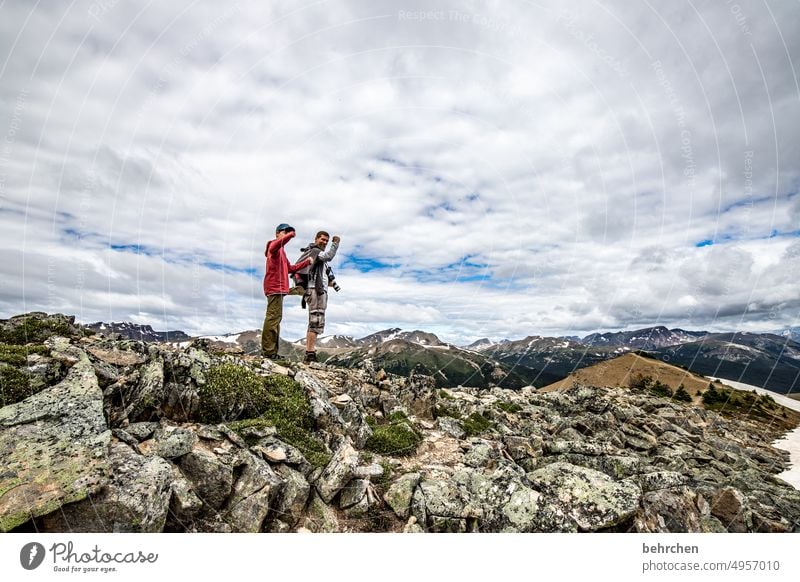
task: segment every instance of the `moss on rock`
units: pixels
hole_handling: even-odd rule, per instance
[[[463,421],[463,427],[467,436],[475,436],[480,434],[491,428],[492,424],[491,421],[481,414],[474,412]]]
[[[31,380],[29,375],[11,366],[0,363],[0,408],[14,403],[19,402],[32,395],[34,391],[31,386]]]
[[[0,362],[16,366],[22,366],[27,364],[27,357],[32,354],[49,355],[50,351],[45,345],[20,345],[0,343]]]
[[[201,422],[224,422],[236,420],[242,418],[253,418],[261,415],[267,406],[267,392],[264,379],[253,371],[246,367],[231,363],[223,363],[209,369],[206,379],[206,383],[199,387],[200,407],[199,413]]]
[[[32,343],[40,343],[52,336],[56,335],[70,337],[77,333],[77,329],[72,324],[71,319],[59,314],[51,315],[40,313],[32,313],[10,318],[0,329],[0,342],[21,345]]]
[[[275,427],[277,436],[298,449],[313,466],[324,466],[330,461],[330,456],[323,442],[313,435],[315,424],[310,402],[302,386],[288,377],[275,375],[263,378],[251,372],[255,379],[246,374],[233,373],[230,369],[221,371],[212,368],[208,375],[209,381],[203,390],[216,390],[218,394],[240,393],[241,388],[230,390],[230,386],[241,378],[242,385],[249,395],[249,399],[238,418],[248,417],[230,424],[231,429],[241,433],[250,428]],[[229,403],[228,409],[235,408],[234,403]],[[222,366],[233,366],[231,363]],[[221,383],[219,377],[224,378]]]
[[[373,433],[366,442],[365,449],[381,454],[400,456],[413,454],[421,440],[420,436],[407,420],[403,419],[379,426],[375,427]]]

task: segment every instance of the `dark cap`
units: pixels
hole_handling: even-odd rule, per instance
[[[285,223],[282,223],[276,227],[276,232],[285,231],[295,231],[295,229],[291,226]]]

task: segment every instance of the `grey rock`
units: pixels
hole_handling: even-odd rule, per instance
[[[191,529],[194,521],[200,513],[203,508],[203,504],[199,497],[193,491],[191,485],[176,466],[172,465],[172,495],[169,506],[170,510],[170,515],[176,522],[176,527],[180,530],[187,531]]]
[[[100,491],[79,502],[65,505],[43,518],[44,528],[51,532],[133,532],[156,533],[164,529],[171,496],[173,474],[171,464],[158,457],[143,457],[123,443],[111,443],[109,455],[109,479]]]
[[[164,389],[165,397],[162,406],[162,411],[163,417],[178,422],[185,422],[198,417],[200,404],[199,392],[197,386],[193,381],[189,380],[187,384],[175,382],[166,382]]]
[[[405,526],[404,525],[403,533],[424,533],[425,530],[418,524],[416,516],[411,516],[408,520]]]
[[[143,420],[150,420],[159,410],[166,395],[164,385],[164,373],[163,360],[152,360],[140,369],[140,375],[139,382],[128,391],[123,394],[123,402],[124,410],[121,417],[133,422]]]
[[[312,491],[311,498],[305,515],[300,526],[315,533],[333,533],[339,531],[339,524],[336,512],[319,497],[316,493]]]
[[[503,441],[509,454],[513,460],[518,462],[524,459],[537,456],[535,450],[531,443],[531,438],[513,435],[503,437]]]
[[[437,419],[437,425],[439,430],[452,437],[460,440],[466,438],[466,433],[460,421],[451,417],[444,416]]]
[[[369,481],[362,479],[352,479],[341,491],[339,499],[339,505],[340,509],[347,509],[356,505],[366,498]]]
[[[639,475],[637,480],[643,491],[647,492],[665,489],[681,487],[688,482],[688,478],[682,474],[672,471],[657,471]]]
[[[51,350],[51,358],[67,367],[71,367],[80,361],[86,359],[86,354],[82,349],[70,343],[70,339],[65,337],[53,336],[44,341],[44,345]]]
[[[452,482],[438,479],[430,479],[422,478],[417,489],[424,499],[425,507],[429,524],[432,516],[459,518],[464,518],[464,510],[466,503],[461,492]],[[425,523],[421,520],[418,521]]]
[[[565,463],[555,463],[532,472],[527,476],[533,487],[545,495],[548,499],[542,499],[543,503],[551,502],[562,507],[563,511],[574,520],[578,527],[585,531],[593,531],[614,526],[633,516],[638,506],[642,494],[639,486],[629,482],[615,482],[605,473]]]
[[[284,521],[288,526],[293,527],[300,521],[311,492],[311,487],[301,472],[295,470],[284,464],[274,466],[273,471],[283,480],[285,484],[279,499],[274,508],[275,513],[281,521]]]
[[[525,532],[534,531],[539,515],[539,500],[541,496],[538,492],[525,487],[521,487],[512,493],[509,500],[505,504],[502,509],[503,513],[516,531]]]
[[[179,465],[182,472],[190,482],[195,493],[203,502],[215,509],[221,509],[231,494],[234,482],[233,467],[223,462],[201,442],[195,444],[190,452],[180,458]]]
[[[117,428],[112,429],[112,435],[117,439],[125,443],[138,452],[140,452],[138,445],[139,445],[139,441],[123,429]]]
[[[158,428],[155,432],[153,437],[156,442],[155,454],[166,459],[174,459],[184,455],[191,451],[194,445],[199,439],[195,432],[186,428],[165,425]]]
[[[464,463],[471,467],[483,467],[491,465],[499,456],[499,450],[488,442],[477,442],[471,446],[464,456]]]
[[[433,377],[426,375],[412,372],[404,386],[401,387],[397,394],[399,401],[403,404],[410,414],[423,419],[433,419],[437,400],[436,383]]]
[[[384,472],[384,468],[380,464],[372,463],[373,464],[356,467],[354,471],[354,477],[368,479],[382,476]]]
[[[332,459],[324,469],[322,473],[316,482],[315,486],[322,500],[326,503],[330,503],[336,495],[353,477],[355,470],[359,463],[359,453],[355,450],[350,442],[345,440],[336,451]]]
[[[420,480],[420,473],[408,473],[403,475],[391,485],[384,495],[384,500],[400,519],[406,520],[410,514],[413,495],[416,488]]]
[[[231,496],[227,503],[227,510],[225,514],[225,520],[231,525],[232,531],[238,532],[255,533],[261,531],[265,519],[273,502],[278,499],[285,484],[272,469],[268,463],[247,451],[240,451],[234,471],[240,475],[234,484]]]
[[[159,426],[159,422],[138,422],[136,423],[131,423],[125,427],[125,432],[126,432],[141,442],[150,438]]]
[[[32,518],[53,512],[63,505],[79,501],[96,492],[105,484],[108,467],[108,448],[111,438],[103,413],[102,394],[90,362],[85,355],[69,371],[67,376],[61,383],[37,393],[22,401],[0,409],[0,492],[0,531],[8,531]]]
[[[702,532],[713,531],[713,521],[704,519],[702,515],[697,509],[696,494],[684,488],[677,489],[660,489],[647,492],[643,495],[641,507],[637,512],[634,521],[634,527],[637,532],[648,533],[687,532]]]
[[[725,487],[716,494],[711,501],[711,514],[719,520],[728,531],[741,533],[747,531],[744,517],[744,513],[746,508],[746,500],[743,494],[738,490],[732,487]]]

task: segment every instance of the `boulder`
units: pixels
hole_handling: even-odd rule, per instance
[[[272,469],[268,463],[247,451],[240,451],[234,467],[234,474],[238,475],[227,503],[227,509],[224,516],[225,521],[231,525],[232,531],[246,533],[256,533],[260,531],[272,504],[280,497],[285,483]]]
[[[642,493],[639,486],[628,481],[616,482],[607,475],[598,471],[561,462],[556,462],[526,475],[533,486],[545,496],[541,503],[553,503],[561,507],[566,515],[572,518],[580,529],[586,531],[594,531],[615,526],[633,516],[638,506]]]
[[[331,460],[322,472],[315,485],[321,499],[326,503],[330,503],[339,491],[351,480],[354,475],[355,470],[359,463],[359,454],[348,440],[345,440],[336,451]]]
[[[179,459],[179,467],[190,483],[196,495],[205,503],[215,509],[221,509],[231,494],[234,482],[233,466],[220,460],[215,453],[210,450],[206,444],[201,441],[194,445],[191,451]]]
[[[95,493],[107,482],[108,466],[108,449],[111,438],[103,413],[103,397],[91,364],[85,355],[70,370],[63,381],[24,400],[0,409],[0,531],[8,531],[34,517],[49,514],[64,505],[82,500]]]
[[[301,519],[312,489],[302,473],[284,464],[280,464],[272,468],[285,484],[274,508],[276,518],[284,522],[291,527],[297,524]]]
[[[68,504],[42,518],[45,530],[51,532],[102,532],[157,533],[164,530],[171,497],[173,478],[173,466],[159,457],[144,457],[122,442],[111,443],[109,457],[109,477],[101,491],[81,501]]]
[[[407,473],[398,478],[389,488],[384,495],[383,499],[400,519],[406,520],[410,514],[412,499],[416,488],[420,480],[420,473]]]

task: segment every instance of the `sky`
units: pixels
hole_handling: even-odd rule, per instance
[[[291,223],[299,234],[286,248],[291,261],[321,228],[343,239],[333,265],[342,291],[330,296],[325,334],[362,336],[384,328],[423,329],[451,342],[627,330],[655,325],[713,331],[764,331],[800,324],[800,10],[795,2],[729,0],[674,2],[468,2],[344,1],[124,2],[113,0],[58,2],[0,1],[0,318],[35,310],[75,315],[79,322],[130,321],[199,335],[261,328],[266,302],[263,296],[264,248],[279,223]],[[291,340],[304,336],[307,317],[295,296],[286,299],[282,336]]]

